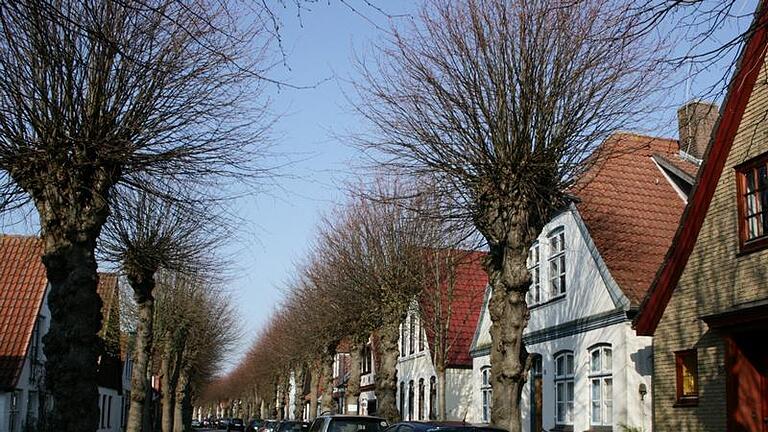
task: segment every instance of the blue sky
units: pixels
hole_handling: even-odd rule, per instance
[[[278,6],[275,11],[282,25],[281,31],[287,66],[277,65],[270,74],[274,78],[301,86],[317,85],[303,90],[267,85],[266,92],[272,101],[272,111],[281,114],[272,134],[276,151],[293,159],[294,163],[283,170],[285,176],[277,179],[276,184],[255,197],[240,200],[235,205],[236,212],[243,221],[237,236],[230,241],[227,253],[234,257],[235,271],[229,286],[242,319],[244,336],[240,348],[232,357],[227,369],[237,362],[281,299],[281,287],[290,278],[295,262],[303,257],[313,236],[314,227],[321,214],[345,198],[340,185],[353,174],[351,168],[357,162],[355,151],[338,137],[365,127],[349,108],[343,92],[344,80],[353,76],[352,59],[355,52],[364,52],[371,42],[381,36],[381,29],[389,26],[387,17],[360,1],[347,2],[360,10],[354,11],[338,0],[325,0],[312,4],[302,11],[301,20],[291,0],[286,7]],[[668,95],[658,115],[665,120],[648,128],[662,135],[676,137],[674,108],[687,98],[699,96],[706,85],[729,71],[720,64],[715,64],[687,83],[691,90],[687,91],[683,83]],[[374,2],[400,22],[408,20],[420,2],[411,0],[379,0]],[[25,223],[9,225],[13,220],[0,218],[0,232],[35,233],[37,228],[32,216]],[[744,1],[742,9],[750,13],[754,8],[754,1]],[[721,31],[723,40],[734,33],[734,27]]]

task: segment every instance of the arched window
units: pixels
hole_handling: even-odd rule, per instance
[[[492,396],[492,390],[490,376],[490,366],[481,367],[481,389],[482,411],[482,419],[484,423],[489,423],[491,418]]]
[[[574,356],[572,352],[568,351],[559,353],[555,357],[555,391],[556,413],[556,423],[569,425],[573,423],[574,397]]]
[[[436,377],[432,376],[430,379],[430,386],[429,409],[429,419],[434,421],[437,417],[437,396],[436,381]]]
[[[424,420],[425,414],[425,386],[424,379],[420,377],[419,381],[418,392],[418,420]]]
[[[612,401],[613,397],[612,376],[612,350],[610,345],[606,344],[593,346],[590,350],[590,367],[589,371],[590,385],[591,409],[591,425],[612,425]]]
[[[405,413],[405,382],[401,382],[400,384],[399,399],[399,409],[401,418],[404,417]]]
[[[414,418],[414,381],[410,379],[409,383],[408,396],[408,420],[413,420]]]

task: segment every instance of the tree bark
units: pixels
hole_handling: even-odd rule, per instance
[[[44,350],[46,357],[46,385],[54,400],[51,416],[53,422],[67,431],[89,431],[98,429],[99,418],[97,361],[101,344],[98,334],[102,323],[102,302],[97,293],[98,277],[94,249],[101,225],[89,231],[66,235],[59,233],[68,228],[53,224],[51,220],[45,223],[45,214],[38,203],[40,211],[44,249],[43,259],[50,287],[48,302],[51,313],[50,331],[44,336]]]
[[[294,416],[296,420],[302,420],[303,418],[304,411],[303,390],[306,373],[306,368],[304,364],[301,364],[294,369]]]
[[[171,358],[170,348],[166,348],[162,356],[160,369],[161,381],[162,404],[161,413],[161,432],[172,432],[173,424],[173,418],[174,396],[173,388],[171,384]]]
[[[327,350],[327,351],[322,364],[322,371],[323,389],[321,411],[323,413],[337,413],[337,408],[336,403],[333,397],[333,387],[334,389],[333,380],[334,382],[333,371],[334,357],[333,350]]]
[[[185,420],[185,404],[189,403],[189,372],[188,367],[185,366],[180,370],[178,380],[175,387],[174,410],[174,415],[173,432],[188,432],[191,426]]]
[[[313,420],[317,417],[318,407],[318,390],[320,377],[317,368],[312,368],[310,374],[311,372],[310,397],[310,408],[309,419]]]
[[[489,303],[489,310],[491,321],[490,335],[492,340],[490,357],[491,364],[492,396],[491,425],[506,428],[510,432],[518,432],[522,430],[520,405],[523,386],[526,380],[526,365],[528,355],[523,342],[522,334],[528,322],[529,314],[525,298],[530,284],[530,275],[526,265],[527,253],[530,242],[526,233],[529,229],[526,224],[520,224],[525,229],[517,230],[509,230],[505,242],[489,242],[489,255],[486,261],[486,268],[493,291]]]
[[[397,370],[397,363],[399,355],[399,349],[398,345],[399,337],[399,325],[401,321],[400,316],[393,314],[388,314],[390,322],[387,322],[381,327],[378,348],[380,351],[379,362],[375,377],[375,393],[377,401],[377,406],[378,414],[383,417],[392,424],[400,421],[401,415],[397,406],[397,387],[398,383]]]
[[[138,309],[138,320],[133,357],[133,368],[131,376],[131,390],[130,405],[126,428],[126,432],[141,432],[144,409],[148,391],[147,372],[152,353],[153,337],[154,299],[152,294],[155,284],[153,274],[134,275],[128,274],[128,280],[134,292],[134,296]]]
[[[365,342],[353,342],[350,351],[350,375],[346,389],[346,401],[345,414],[358,414],[359,410],[358,406],[359,404],[361,369],[361,363]]]
[[[276,386],[276,419],[279,420],[285,420],[285,413],[284,409],[285,405],[285,389],[286,385],[278,379]]]
[[[436,369],[437,401],[437,409],[436,411],[438,421],[444,421],[447,419],[446,398],[446,368],[444,364],[438,364]]]

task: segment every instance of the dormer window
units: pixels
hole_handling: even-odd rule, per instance
[[[559,227],[551,232],[548,237],[549,247],[549,273],[550,291],[552,298],[566,294],[566,271],[565,248],[565,237],[563,227]]]
[[[529,292],[529,304],[533,305],[542,302],[541,294],[540,271],[540,256],[539,243],[537,242],[529,249],[528,266],[531,277],[531,284]]]
[[[768,199],[768,153],[767,153],[736,167],[737,175],[738,206],[739,214],[739,230],[740,248],[742,252],[749,252],[767,247],[768,243]]]

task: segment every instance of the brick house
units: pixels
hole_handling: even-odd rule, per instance
[[[754,31],[745,44],[689,203],[683,215],[673,243],[635,321],[637,334],[654,336],[654,430],[659,431],[768,431],[768,344],[765,337],[768,325],[768,212],[764,208],[768,203],[768,124],[765,119],[768,108],[768,69],[764,61],[768,42],[766,2],[760,2],[753,24]]]

